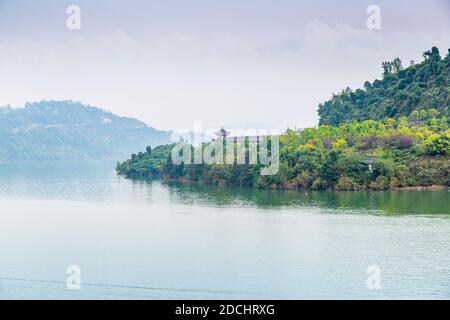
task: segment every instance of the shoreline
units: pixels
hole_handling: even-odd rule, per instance
[[[428,186],[415,186],[399,187],[388,189],[382,190],[378,190],[367,188],[359,190],[345,190],[327,189],[323,189],[317,190],[309,188],[294,189],[284,188],[260,188],[249,186],[243,187],[246,188],[261,190],[286,191],[320,191],[343,192],[368,192],[409,191],[442,191],[446,190],[450,191],[450,186],[444,185],[432,185]],[[128,177],[123,175],[117,174],[127,179],[135,180],[158,179],[167,183],[171,183],[172,182],[189,185],[212,186],[225,189],[228,188],[239,188],[243,186],[235,186],[210,184],[200,183],[195,181],[184,179],[170,179],[159,176],[142,176]]]
[[[397,190],[401,191],[402,190],[414,190],[418,191],[433,190],[450,190],[450,186],[442,185],[432,185],[430,186],[417,186],[401,187],[393,189],[392,189],[393,191]]]

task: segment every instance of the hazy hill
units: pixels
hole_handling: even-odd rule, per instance
[[[157,130],[136,119],[121,117],[95,107],[87,106],[77,102],[67,101],[42,101],[34,103],[27,103],[24,108],[17,108],[4,107],[0,108],[0,161],[45,160],[107,159],[121,159],[136,150],[144,149],[149,145],[154,146],[170,143],[170,132]]]

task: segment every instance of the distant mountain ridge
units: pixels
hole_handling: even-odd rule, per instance
[[[154,146],[170,143],[171,132],[157,130],[136,119],[118,116],[104,110],[68,100],[70,101],[46,101],[27,103],[24,108],[0,107],[0,162],[15,161],[77,160],[88,159],[95,160],[112,159],[117,160],[129,155],[136,150],[142,149],[149,145]]]

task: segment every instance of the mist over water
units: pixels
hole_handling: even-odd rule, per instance
[[[115,175],[113,163],[84,163],[60,162],[56,163],[0,164],[0,298],[5,298],[146,299],[195,299],[284,298],[288,299],[311,298],[450,298],[450,191],[342,192],[276,191],[174,184],[159,181],[129,180]],[[80,290],[67,290],[66,285],[68,265],[79,265],[82,273]],[[381,267],[381,290],[368,290],[366,269],[370,264]]]

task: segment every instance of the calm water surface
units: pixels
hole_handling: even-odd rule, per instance
[[[38,164],[0,164],[0,299],[7,299],[172,299],[238,299],[242,298],[259,299],[343,298],[348,299],[411,298],[450,298],[450,191],[410,191],[358,193],[265,191],[248,189],[235,189],[166,184],[156,181],[134,181],[115,176],[113,163],[42,163]],[[70,265],[80,265],[82,285],[80,290],[68,290],[66,286],[66,268]],[[368,290],[366,269],[370,264],[381,267],[381,290]]]

